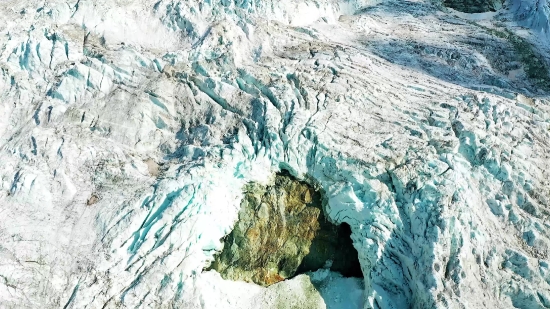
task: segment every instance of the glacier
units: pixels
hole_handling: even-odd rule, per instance
[[[445,6],[443,1],[417,0],[209,0],[25,1],[8,0],[0,3],[0,308],[516,308],[550,308],[549,224],[550,182],[550,47],[548,39],[549,8],[546,0],[511,0],[493,12],[465,13]],[[323,268],[268,287],[222,279],[215,271],[205,271],[237,219],[243,188],[249,181],[268,185],[282,169],[324,191],[326,214],[333,224],[349,224],[364,279],[348,278]]]
[[[516,1],[511,1],[511,10],[515,16],[516,19],[520,25],[525,26],[543,34],[547,36],[549,35],[550,26],[550,22],[549,18],[550,14],[550,4],[547,0],[541,1],[523,1],[520,0]]]

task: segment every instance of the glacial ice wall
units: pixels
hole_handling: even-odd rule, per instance
[[[510,9],[514,14],[520,25],[530,28],[537,32],[539,32],[546,36],[549,36],[550,24],[550,3],[545,0],[538,1],[518,0],[510,1]]]
[[[503,27],[490,19],[480,22],[443,12],[429,2],[355,1],[79,1],[69,2],[7,1],[0,4],[0,214],[0,306],[10,308],[114,308],[118,307],[254,308],[253,297],[266,292],[261,287],[241,285],[247,296],[203,271],[236,220],[243,187],[249,180],[267,184],[281,167],[323,188],[328,201],[327,214],[334,223],[349,223],[364,275],[364,308],[546,308],[550,306],[548,229],[550,110],[548,94],[529,81],[521,58],[514,58],[514,45],[493,33]]]

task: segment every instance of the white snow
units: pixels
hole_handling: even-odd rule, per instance
[[[508,42],[487,32],[476,23],[501,27],[494,15],[456,15],[425,1],[259,1],[254,0],[169,1],[9,1],[0,2],[0,291],[0,308],[303,308],[303,303],[315,308],[542,308],[550,306],[548,207],[550,200],[550,107],[548,94],[530,83]],[[333,223],[349,223],[365,278],[343,278],[324,269],[264,288],[249,283],[225,281],[213,271],[203,272],[237,218],[243,185],[252,180],[267,184],[282,167],[320,187],[326,196],[328,216]],[[538,26],[549,17],[544,9],[511,24],[535,18]]]

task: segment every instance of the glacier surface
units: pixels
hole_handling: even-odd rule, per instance
[[[550,105],[549,86],[548,1],[512,0],[494,13],[466,14],[447,8],[437,1],[345,0],[212,0],[20,1],[0,2],[0,308],[227,308],[550,308],[549,224],[550,182]],[[323,269],[265,288],[248,283],[226,281],[213,271],[203,272],[236,221],[244,185],[249,182],[269,183],[281,168],[325,191],[327,215],[334,224],[349,223],[365,280],[346,278]]]

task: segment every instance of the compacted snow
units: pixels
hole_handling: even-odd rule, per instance
[[[550,131],[548,1],[512,1],[493,14],[466,14],[449,9],[436,1],[303,0],[216,0],[18,1],[0,2],[0,308],[546,308],[550,307],[549,225],[550,181]],[[327,215],[334,224],[349,223],[365,279],[345,278],[324,268],[265,288],[248,283],[223,280],[215,271],[204,271],[236,221],[244,185],[251,181],[267,184],[281,168],[315,185],[325,193]]]

